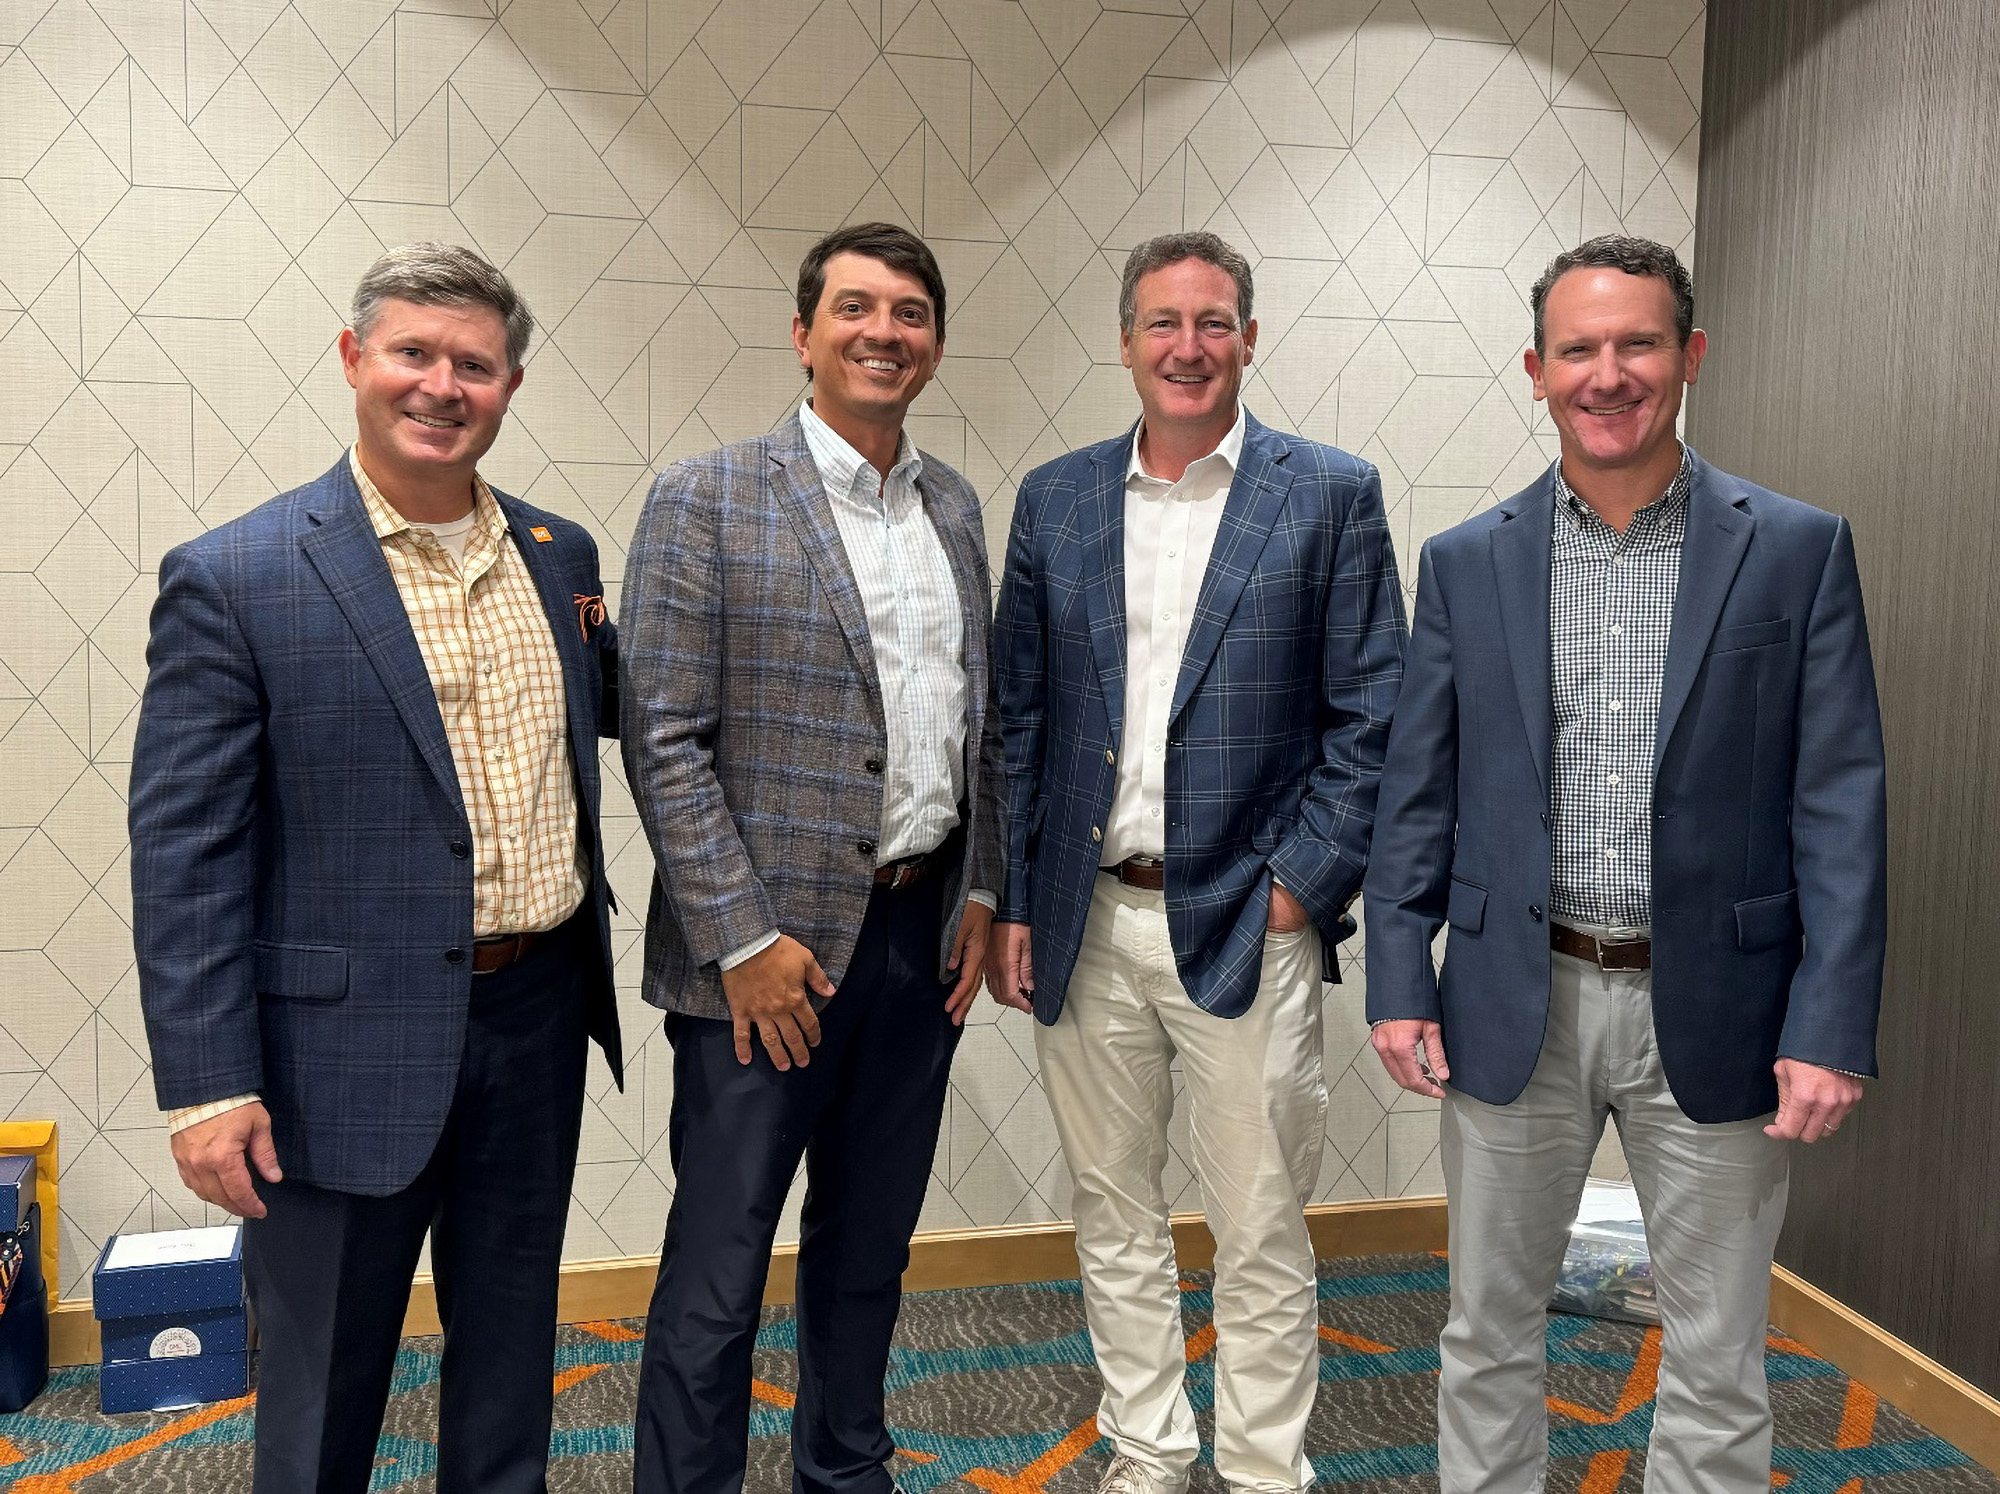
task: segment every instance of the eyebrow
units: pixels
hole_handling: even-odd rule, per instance
[[[851,297],[870,299],[876,298],[875,292],[850,287],[831,290],[826,297],[829,302]],[[915,293],[901,295],[891,298],[895,305],[919,305],[928,310],[932,307],[931,298],[926,294]]]

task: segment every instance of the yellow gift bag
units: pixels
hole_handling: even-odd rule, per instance
[[[0,1121],[0,1155],[33,1155],[36,1159],[36,1198],[40,1208],[42,1266],[51,1306],[58,1300],[58,1220],[57,1201],[58,1143],[56,1122],[52,1121]]]

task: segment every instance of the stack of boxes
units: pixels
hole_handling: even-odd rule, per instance
[[[167,1410],[245,1395],[248,1387],[248,1321],[242,1275],[240,1226],[230,1226],[111,1237],[97,1263],[93,1275],[93,1305],[102,1336],[101,1408],[106,1413]]]
[[[41,1221],[35,1195],[36,1161],[32,1156],[0,1156],[0,1413],[20,1411],[38,1395],[47,1377],[49,1356],[47,1287],[42,1268]]]

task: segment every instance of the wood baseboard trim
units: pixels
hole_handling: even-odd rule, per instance
[[[1771,1318],[1774,1325],[1989,1470],[2000,1473],[2000,1402],[1781,1265],[1773,1268]]]
[[[909,1291],[1011,1284],[1073,1278],[1077,1273],[1073,1228],[1064,1223],[933,1232],[915,1237],[903,1286]],[[1306,1211],[1316,1254],[1330,1257],[1443,1250],[1446,1239],[1445,1202],[1439,1197],[1320,1205]],[[565,1263],[559,1287],[558,1319],[565,1324],[644,1316],[658,1269],[655,1256]],[[59,1303],[51,1319],[51,1355],[55,1365],[93,1363],[101,1356],[99,1329],[87,1300]],[[1200,1214],[1175,1217],[1173,1227],[1178,1260],[1187,1269],[1207,1269],[1213,1262],[1213,1241]],[[404,1326],[406,1336],[436,1334],[440,1328],[432,1279],[422,1274],[414,1281]],[[793,1300],[796,1245],[775,1248],[765,1292],[766,1305],[788,1304]]]

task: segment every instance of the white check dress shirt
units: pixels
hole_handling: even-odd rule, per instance
[[[901,435],[896,459],[886,478],[813,410],[809,400],[799,410],[803,431],[862,600],[883,701],[887,737],[878,866],[936,849],[960,822],[959,806],[964,794],[968,688],[964,660],[964,619],[956,580],[918,488],[923,462],[906,431]],[[732,969],[777,941],[775,929],[722,957],[720,969]],[[968,894],[991,909],[997,902],[990,890]]]
[[[1242,452],[1246,426],[1245,409],[1239,401],[1235,422],[1215,451],[1190,464],[1178,482],[1155,477],[1146,470],[1141,453],[1143,424],[1134,434],[1124,488],[1124,551],[1127,643],[1127,671],[1120,756],[1100,864],[1109,868],[1132,856],[1164,856],[1165,748],[1173,698],[1199,594]]]

